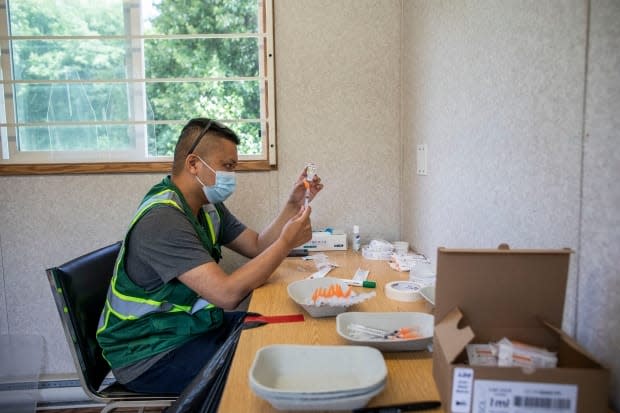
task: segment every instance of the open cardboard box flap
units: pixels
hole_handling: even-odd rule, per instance
[[[505,245],[497,249],[453,249],[439,248],[438,253],[435,316],[436,325],[442,322],[453,309],[458,307],[463,317],[462,323],[470,326],[474,329],[477,341],[484,342],[501,339],[497,335],[518,333],[514,339],[526,340],[532,338],[527,331],[547,330],[540,321],[544,320],[555,326],[561,326],[570,254],[571,249],[551,250],[511,250]],[[550,345],[556,340],[549,334],[545,334],[542,342],[531,343],[535,345]]]
[[[461,329],[458,328],[458,324],[463,316],[458,308],[454,308],[451,312],[447,314],[441,322],[435,326],[435,335],[442,340],[443,345],[442,350],[444,353],[446,359],[450,362],[454,362],[455,360],[463,350],[474,338],[474,333],[469,326]]]
[[[559,366],[569,366],[583,368],[592,368],[607,369],[606,367],[597,362],[595,357],[580,345],[571,337],[559,328],[547,322],[544,322],[546,326],[557,334],[560,339],[560,345],[558,350]]]

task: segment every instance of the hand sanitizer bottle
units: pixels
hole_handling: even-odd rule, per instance
[[[361,243],[361,240],[359,230],[359,226],[354,224],[353,229],[353,245],[352,247],[354,251],[359,251]]]

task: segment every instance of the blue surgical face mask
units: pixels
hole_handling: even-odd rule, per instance
[[[215,174],[216,179],[214,185],[208,186],[203,183],[197,175],[196,178],[201,185],[204,193],[210,203],[219,203],[225,201],[234,191],[236,187],[236,176],[234,172],[218,171],[213,170],[205,161],[198,157],[199,160]]]

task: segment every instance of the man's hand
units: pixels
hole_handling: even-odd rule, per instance
[[[306,188],[303,182],[306,180],[307,174],[306,167],[304,169],[295,182],[293,186],[293,189],[289,197],[288,203],[294,205],[296,209],[301,207],[304,203],[305,196],[306,192]],[[316,173],[313,179],[309,186],[310,194],[309,201],[312,201],[319,191],[323,190],[323,184],[321,183],[321,179]]]
[[[292,249],[301,245],[308,241],[312,238],[312,230],[310,217],[311,209],[310,207],[304,208],[302,205],[296,215],[291,218],[284,226],[281,233],[280,238]]]

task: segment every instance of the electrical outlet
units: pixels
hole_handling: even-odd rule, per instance
[[[417,145],[417,174],[420,175],[427,175],[427,144],[421,144]]]

